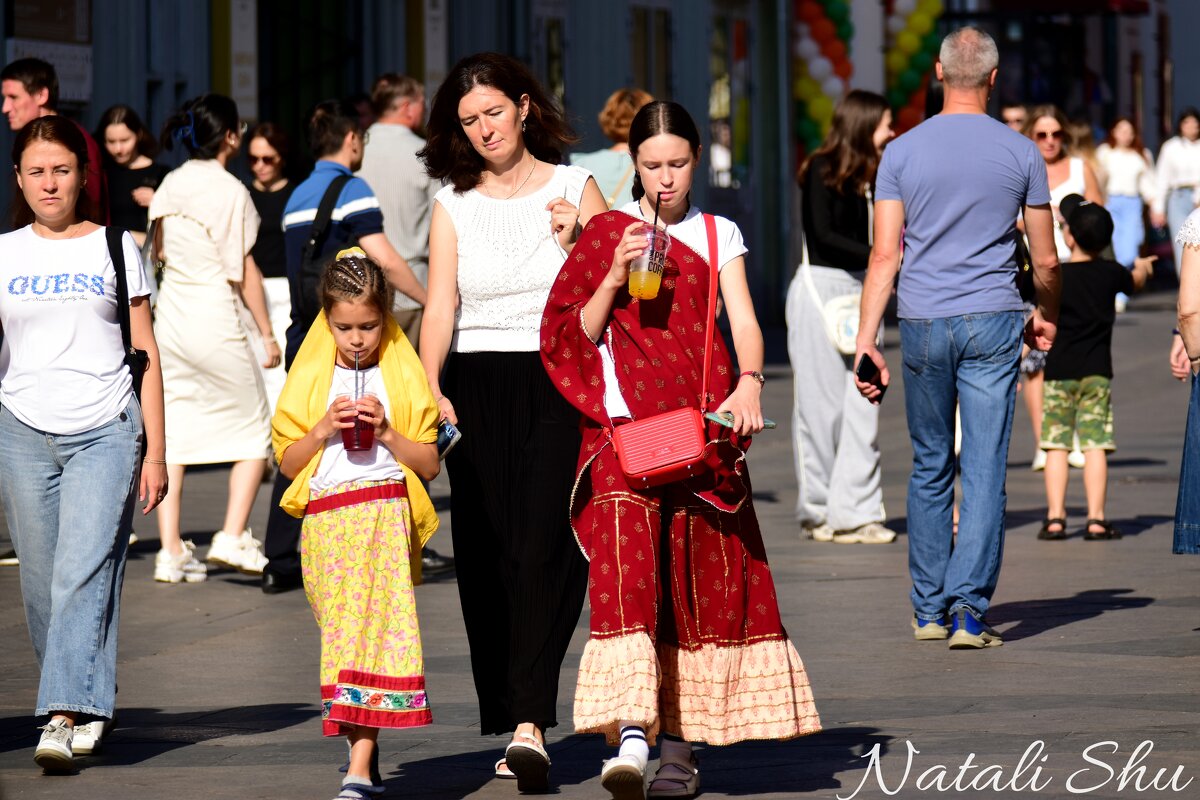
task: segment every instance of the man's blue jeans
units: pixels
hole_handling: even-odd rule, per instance
[[[917,617],[931,621],[964,607],[978,619],[985,614],[997,584],[1003,548],[1006,503],[1005,478],[1021,348],[1023,312],[1009,311],[972,314],[932,320],[900,320],[900,328],[907,418],[914,456],[907,501],[910,574],[913,581],[912,600]],[[962,502],[957,542],[953,536],[955,407],[960,405]]]
[[[111,719],[114,705],[120,591],[123,579],[134,496],[141,456],[142,415],[136,398],[116,418],[92,430],[74,435],[49,434],[26,426],[6,408],[0,410],[0,440],[5,444],[0,463],[0,490],[8,525],[20,562],[21,585],[28,627],[41,671],[36,716],[64,710]]]

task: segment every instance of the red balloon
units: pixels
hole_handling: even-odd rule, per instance
[[[827,42],[833,40],[837,40],[837,35],[836,28],[833,22],[823,15],[818,19],[810,22],[810,31],[813,38],[817,43],[823,45]]]
[[[845,43],[835,37],[834,39],[821,43],[821,47],[823,55],[835,64],[840,61],[844,60],[847,56],[847,49]]]
[[[927,89],[925,85],[910,97],[909,106],[912,107],[923,113],[926,106],[927,98]]]
[[[817,0],[808,0],[800,5],[797,14],[800,19],[810,25],[820,19],[824,18],[825,14],[823,8]]]
[[[923,121],[924,116],[923,111],[910,106],[907,106],[899,111],[897,120],[899,131],[906,131],[915,127]]]
[[[850,79],[853,73],[853,64],[847,58],[834,63],[834,72],[836,75],[844,80]]]

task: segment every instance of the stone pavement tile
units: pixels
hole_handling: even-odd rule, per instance
[[[1166,374],[1169,310],[1126,313],[1117,323],[1114,395],[1118,449],[1110,461],[1110,515],[1127,533],[1117,542],[1038,542],[1034,537],[1044,511],[1043,476],[1028,470],[1033,438],[1022,406],[1016,412],[1008,482],[1009,515],[1003,572],[988,618],[1007,640],[1003,647],[965,653],[910,638],[904,498],[911,456],[899,382],[888,392],[881,419],[884,497],[891,525],[903,533],[892,546],[847,546],[800,540],[793,515],[796,493],[790,439],[791,373],[786,364],[770,364],[763,408],[782,428],[759,437],[750,453],[755,496],[784,620],[809,673],[825,730],[803,740],[700,749],[704,797],[827,798],[885,798],[1070,798],[1069,778],[1091,798],[1200,797],[1200,683],[1200,560],[1169,554],[1186,391]],[[318,647],[315,625],[302,592],[265,597],[251,578],[223,571],[197,586],[164,586],[150,580],[156,536],[152,519],[137,523],[144,540],[129,566],[121,634],[121,724],[106,750],[72,778],[43,778],[32,765],[34,664],[20,611],[16,570],[0,569],[0,596],[10,610],[0,621],[0,762],[0,796],[19,798],[328,798],[334,795],[345,745],[320,736],[316,695]],[[421,586],[417,592],[434,726],[382,734],[381,752],[391,797],[512,799],[516,786],[490,778],[505,739],[479,736],[474,691],[454,580],[448,578]],[[610,754],[598,737],[573,735],[570,724],[574,674],[586,635],[586,618],[581,620],[560,680],[559,726],[548,734],[559,798],[600,798],[599,762]],[[184,525],[202,540],[220,525],[226,471],[212,469],[189,476]],[[997,780],[1027,782],[1038,767],[1039,790],[917,787],[916,775],[941,763],[952,780],[971,754]],[[1118,789],[1119,772],[1144,741],[1142,784]],[[1178,767],[1197,781],[1180,793],[1147,788],[1160,768],[1162,786]],[[1073,532],[1084,518],[1080,472],[1072,471],[1068,504]],[[250,521],[260,536],[265,522],[265,491]],[[433,547],[450,553],[447,514]],[[883,786],[866,768],[877,745]],[[910,742],[916,748],[909,780],[901,785]],[[448,490],[444,475],[433,486],[443,510]],[[898,351],[891,345],[886,356],[898,375]],[[1013,775],[1023,756],[1031,760],[1019,780]]]

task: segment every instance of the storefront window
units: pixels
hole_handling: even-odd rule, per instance
[[[750,166],[750,123],[749,90],[750,68],[747,21],[733,17],[719,16],[714,19],[713,33],[710,45],[710,75],[709,120],[710,128],[709,173],[710,185],[722,188],[739,188],[748,177]]]

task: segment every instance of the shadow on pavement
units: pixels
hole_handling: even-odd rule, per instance
[[[1147,597],[1127,596],[1133,589],[1097,589],[1080,592],[1073,597],[1012,602],[994,606],[988,611],[987,620],[994,626],[1016,622],[1015,626],[1001,632],[1004,640],[1010,642],[1039,635],[1055,628],[1093,618],[1108,612],[1143,608],[1155,602],[1155,598]]]

